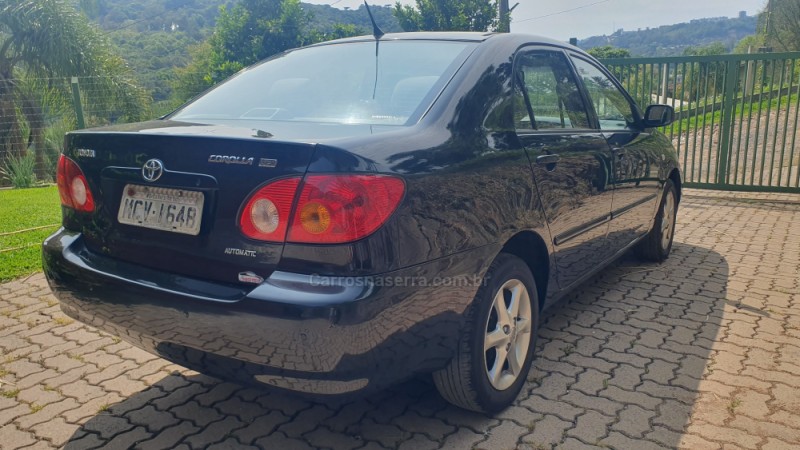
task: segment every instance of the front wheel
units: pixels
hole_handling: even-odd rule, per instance
[[[528,267],[521,259],[509,254],[500,254],[490,267],[467,314],[467,330],[460,340],[458,352],[447,367],[433,374],[434,381],[441,396],[454,405],[467,409],[490,414],[504,409],[515,400],[524,384],[532,362],[539,317],[539,304],[535,280]]]
[[[661,262],[667,259],[670,253],[672,247],[676,225],[676,221],[678,205],[677,194],[676,188],[671,180],[667,180],[664,187],[664,191],[657,215],[653,227],[646,237],[641,240],[637,247],[637,253],[640,258],[648,261]]]

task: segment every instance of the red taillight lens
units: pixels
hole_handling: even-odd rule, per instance
[[[239,218],[241,231],[250,238],[264,241],[315,244],[335,244],[351,242],[367,237],[385,223],[400,203],[405,190],[405,183],[397,177],[379,175],[308,175],[300,182],[299,178],[285,179],[268,184],[260,189],[248,199]],[[299,187],[301,191],[296,204],[292,203]]]
[[[57,170],[57,183],[62,205],[83,212],[94,212],[94,201],[86,177],[76,163],[62,154],[59,159]]]
[[[305,177],[291,226],[286,241],[297,243],[328,244],[352,242],[370,235],[383,225],[397,207],[403,196],[405,188],[404,182],[397,177],[378,175],[310,175]]]
[[[249,198],[240,216],[240,228],[245,235],[250,238],[264,241],[281,242],[285,240],[294,197],[300,182],[300,178],[291,178],[277,181],[264,186]]]

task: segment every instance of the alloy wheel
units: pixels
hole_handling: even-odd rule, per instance
[[[512,279],[503,284],[494,297],[491,311],[487,320],[484,342],[484,353],[485,373],[493,387],[500,391],[506,390],[520,377],[531,342],[532,320],[532,311],[530,296],[524,283],[516,279]]]
[[[670,189],[666,194],[661,222],[661,246],[663,250],[667,250],[671,242],[675,224],[675,209],[676,203],[674,194]]]

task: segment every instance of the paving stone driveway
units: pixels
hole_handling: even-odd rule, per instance
[[[0,448],[98,447],[183,448],[239,448],[249,446],[278,450],[318,448],[349,449],[399,448],[420,450],[442,448],[520,449],[605,447],[638,449],[655,448],[797,448],[800,444],[800,220],[800,199],[796,196],[726,197],[695,191],[688,194],[680,211],[678,232],[672,257],[664,265],[643,265],[629,258],[602,273],[549,313],[539,336],[538,358],[517,404],[493,419],[449,407],[426,381],[416,380],[359,401],[321,403],[219,381],[170,364],[93,329],[71,321],[61,313],[41,274],[0,286],[0,381]]]

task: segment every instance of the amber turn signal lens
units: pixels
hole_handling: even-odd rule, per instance
[[[308,233],[316,235],[321,234],[328,230],[331,222],[331,215],[329,210],[318,202],[312,202],[303,206],[303,207],[300,213],[300,221],[303,228]]]

